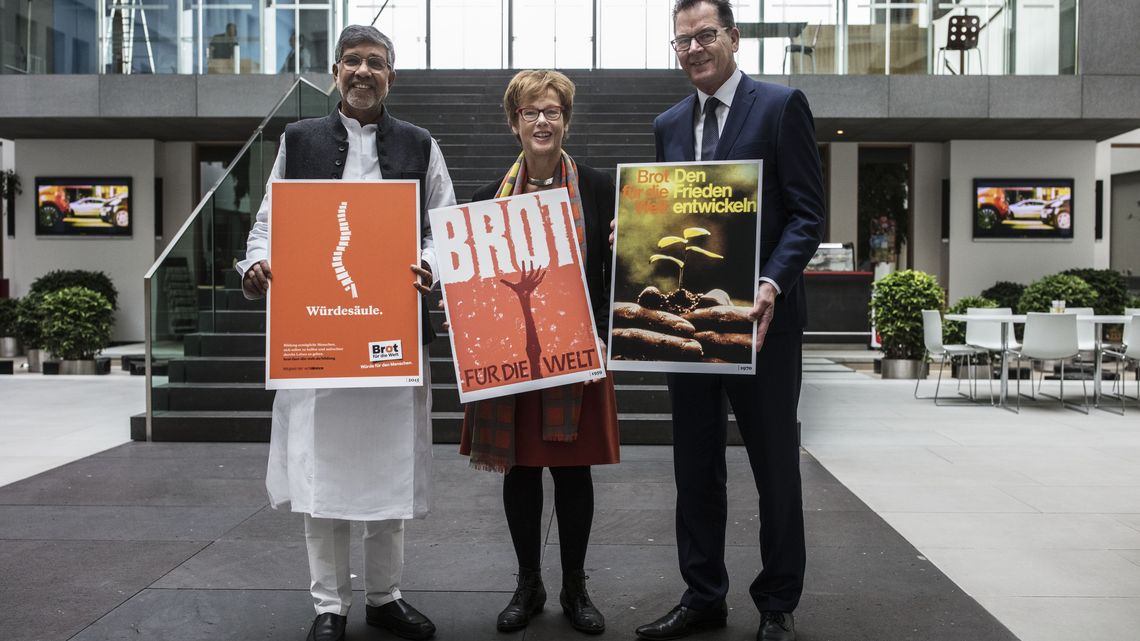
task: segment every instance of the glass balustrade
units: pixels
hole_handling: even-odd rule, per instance
[[[383,3],[359,0],[286,0],[279,2],[172,0],[21,0],[0,3],[0,74],[146,74],[153,73],[222,74],[327,73],[334,58],[335,39],[343,23],[374,23],[396,41],[398,69],[495,69],[532,67],[630,69],[676,68],[676,60],[667,42],[673,36],[667,1],[657,0],[395,0]],[[738,0],[734,9],[742,36],[737,60],[743,70],[753,74],[882,74],[1063,75],[1076,73],[1077,0]]]
[[[244,258],[246,239],[265,192],[265,185],[276,157],[280,137],[286,125],[302,118],[325,116],[336,106],[336,93],[330,96],[303,79],[299,79],[261,123],[192,213],[145,276],[147,376],[147,402],[148,424],[153,412],[171,408],[155,406],[154,388],[168,384],[168,376],[156,374],[154,364],[166,365],[173,359],[199,356],[204,337],[224,328],[224,312],[251,309],[240,292],[240,281],[233,267],[236,261]]]

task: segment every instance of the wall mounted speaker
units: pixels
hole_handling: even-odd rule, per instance
[[[1095,185],[1095,240],[1101,240],[1103,237],[1103,180],[1096,180]]]
[[[163,238],[163,179],[156,176],[154,190],[154,234],[156,238]]]
[[[950,236],[950,182],[948,178],[941,181],[941,240],[949,240]]]

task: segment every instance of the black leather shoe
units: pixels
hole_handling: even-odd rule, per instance
[[[496,626],[500,632],[514,632],[525,628],[529,623],[530,618],[543,609],[547,596],[541,577],[540,570],[532,570],[520,568],[517,578],[517,587],[508,606],[498,616]]]
[[[756,641],[795,641],[794,616],[789,612],[767,611],[762,613],[760,625],[756,637]]]
[[[587,634],[602,634],[605,630],[605,624],[604,617],[591,601],[585,586],[586,575],[580,570],[563,576],[563,589],[560,594],[560,603],[565,615],[570,621],[573,628]]]
[[[678,605],[666,615],[651,623],[642,626],[636,629],[636,633],[639,638],[654,641],[662,641],[672,639],[678,639],[700,631],[725,627],[727,617],[727,606],[723,604],[699,611],[683,605]]]
[[[405,639],[420,640],[429,639],[435,634],[436,628],[430,620],[402,599],[397,599],[381,606],[375,606],[367,605],[366,610],[366,622],[370,625],[383,628],[396,635]]]
[[[343,641],[346,622],[346,617],[332,613],[321,613],[315,618],[307,637],[307,641]]]

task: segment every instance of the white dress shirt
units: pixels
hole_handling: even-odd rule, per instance
[[[715,110],[718,126],[718,134],[723,132],[730,108],[739,84],[742,72],[736,70],[717,90],[712,96],[718,99],[720,103]],[[704,106],[710,95],[698,90],[697,95],[699,107],[694,117],[694,143],[695,153],[694,158],[701,159],[704,127]],[[773,279],[762,276],[759,281],[770,283],[775,289],[778,294],[782,293],[780,287]]]

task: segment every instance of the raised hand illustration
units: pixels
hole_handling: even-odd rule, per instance
[[[523,314],[526,332],[526,351],[530,365],[531,379],[536,380],[542,378],[540,355],[542,350],[538,340],[537,331],[533,316],[533,310],[531,306],[531,294],[543,280],[546,274],[546,268],[535,269],[533,261],[528,268],[524,262],[519,282],[514,283],[503,278],[499,281],[514,291],[519,299]]]

